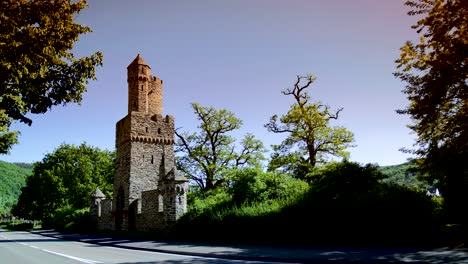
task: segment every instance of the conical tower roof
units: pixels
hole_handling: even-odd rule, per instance
[[[148,65],[140,54],[137,55],[137,56],[127,68],[131,66],[132,65],[144,65],[150,68],[149,65]]]
[[[104,198],[106,197],[99,188],[96,188],[91,195],[92,198]]]

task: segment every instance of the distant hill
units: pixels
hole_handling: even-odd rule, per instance
[[[27,177],[32,174],[33,164],[23,163],[11,163],[0,161],[0,213],[9,212],[13,204],[15,204],[20,194],[21,190],[25,183]]]
[[[379,170],[388,177],[384,180],[388,182],[393,182],[398,184],[412,186],[417,186],[426,189],[432,188],[430,185],[417,179],[417,173],[413,170],[416,166],[410,162],[406,162],[398,165],[384,166],[379,166]]]
[[[34,164],[32,163],[14,162],[16,163],[11,163],[18,166],[19,167],[26,169],[32,170],[34,166]]]

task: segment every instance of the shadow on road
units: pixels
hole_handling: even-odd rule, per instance
[[[4,240],[0,239],[0,243],[14,243],[21,242],[25,243],[30,242],[61,242],[65,240],[55,239],[50,239],[46,238],[44,239],[11,239],[13,240],[5,239]]]
[[[157,262],[164,264],[203,263],[248,263],[252,261],[300,263],[413,263],[427,263],[432,264],[447,263],[468,264],[468,249],[459,249],[443,248],[437,249],[425,248],[359,248],[319,247],[251,246],[227,246],[212,244],[173,243],[123,238],[118,238],[92,235],[68,234],[52,231],[34,231],[34,233],[53,237],[57,239],[27,240],[23,242],[34,241],[60,241],[71,240],[89,243],[89,247],[110,246],[122,248],[191,256],[187,259]],[[156,262],[133,262],[143,264]]]

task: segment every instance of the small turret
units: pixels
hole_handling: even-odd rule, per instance
[[[99,188],[97,188],[92,192],[91,197],[97,199],[101,199],[106,197]]]
[[[162,115],[162,80],[156,77],[151,75],[151,69],[139,53],[137,56],[127,68],[128,94],[128,111],[129,115],[133,111],[148,113],[151,115]]]
[[[185,213],[187,204],[188,179],[178,173],[175,164],[170,170],[161,180],[161,185],[160,190],[163,195],[164,205],[163,204],[164,219],[167,225],[169,226],[173,224]]]
[[[101,215],[101,201],[105,199],[106,197],[99,188],[97,188],[91,193],[90,198],[90,214],[96,217],[100,217]]]

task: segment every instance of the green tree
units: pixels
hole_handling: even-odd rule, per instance
[[[311,187],[316,192],[321,192],[327,195],[331,195],[333,200],[334,199],[345,197],[349,194],[354,193],[366,193],[374,189],[385,178],[384,174],[380,172],[377,166],[371,164],[367,164],[363,166],[354,162],[345,161],[341,162],[331,162],[323,166],[314,168],[310,173],[314,175],[311,177]]]
[[[274,200],[286,202],[292,199],[297,199],[297,197],[308,192],[309,186],[307,182],[297,179],[286,173],[280,172],[265,172],[261,169],[255,168],[243,168],[241,169],[232,170],[231,185],[227,192],[232,194],[232,201],[238,206],[245,204],[265,203],[266,204]]]
[[[176,151],[184,154],[178,158],[177,164],[179,169],[186,173],[203,191],[214,189],[223,184],[226,180],[225,172],[228,169],[259,165],[259,161],[264,158],[262,153],[265,151],[262,142],[249,133],[245,135],[240,144],[236,144],[235,140],[229,133],[240,128],[243,122],[231,112],[224,109],[218,110],[212,107],[203,107],[196,103],[192,103],[192,107],[197,118],[201,122],[198,126],[199,132],[190,134],[187,132],[179,133],[177,130],[175,133],[178,139],[176,143]]]
[[[416,132],[418,138],[415,145],[416,150],[408,150],[417,155],[416,161],[421,165],[422,177],[431,182],[437,182],[439,188],[451,215],[459,220],[463,216],[468,221],[466,206],[468,202],[468,196],[466,190],[468,186],[468,69],[468,3],[463,0],[416,0],[405,2],[411,9],[408,14],[419,18],[416,24],[411,27],[421,35],[418,44],[408,41],[401,49],[400,58],[396,61],[398,70],[394,75],[406,83],[404,91],[411,104],[397,113],[411,115],[413,122],[409,127]]]
[[[330,121],[338,119],[339,113],[344,109],[341,108],[336,111],[332,111],[328,105],[325,105],[320,102],[315,103],[311,102],[310,96],[306,91],[316,79],[313,75],[306,76],[297,76],[297,80],[293,87],[282,91],[284,95],[292,96],[295,101],[291,106],[288,112],[279,118],[275,115],[271,117],[269,122],[265,126],[270,132],[277,133],[286,133],[288,137],[279,145],[273,145],[274,152],[269,166],[269,170],[273,170],[279,168],[292,171],[297,175],[304,175],[319,162],[323,162],[327,155],[339,156],[346,158],[350,154],[344,150],[352,145],[354,138],[353,133],[340,126],[330,126]]]
[[[89,195],[98,186],[105,194],[110,195],[113,187],[114,163],[114,153],[89,146],[83,143],[79,146],[64,144],[60,146],[53,152],[45,156],[42,161],[35,164],[32,175],[26,179],[26,186],[22,188],[22,191],[17,204],[13,207],[12,214],[29,219],[42,220],[49,218],[60,208],[70,207],[78,209],[88,207]]]
[[[0,153],[7,153],[12,145],[16,144],[18,132],[9,130],[12,121],[18,121],[31,125],[33,121],[25,115],[29,113],[38,114],[47,112],[54,105],[65,105],[71,102],[80,102],[89,79],[95,79],[95,67],[102,64],[102,54],[97,52],[88,57],[76,58],[71,51],[75,42],[79,40],[80,35],[92,31],[89,27],[74,23],[74,16],[87,6],[86,0],[71,1],[67,0],[58,0],[54,1],[42,0],[0,0]]]

